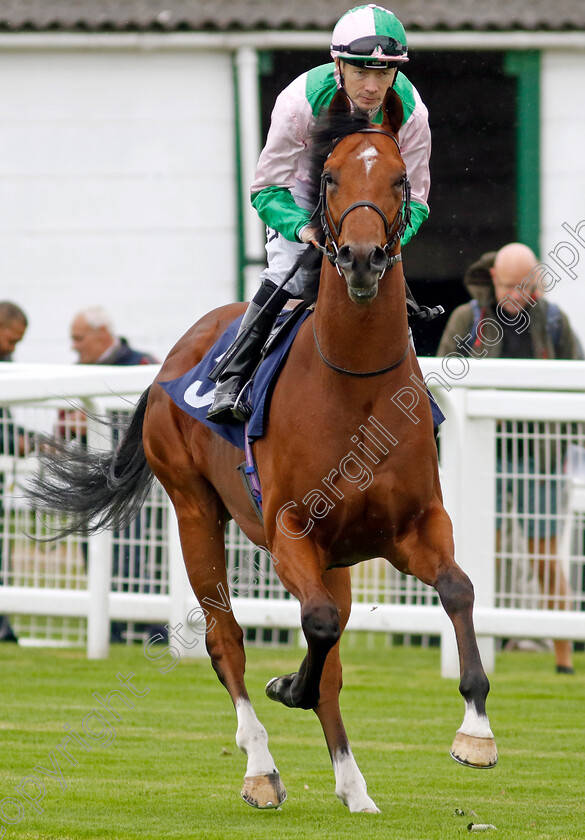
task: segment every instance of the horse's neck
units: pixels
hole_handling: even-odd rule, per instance
[[[314,318],[315,330],[321,351],[329,361],[347,370],[360,372],[381,370],[390,366],[401,358],[409,342],[409,338],[404,277],[399,263],[391,272],[380,280],[378,295],[370,303],[356,304],[350,300],[344,279],[340,277],[332,266],[324,266]]]

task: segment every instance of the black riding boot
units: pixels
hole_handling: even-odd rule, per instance
[[[207,419],[220,424],[227,424],[246,421],[249,415],[244,406],[236,403],[244,386],[260,361],[261,352],[278,315],[291,295],[283,289],[279,290],[268,306],[261,312],[262,308],[277,288],[269,281],[261,286],[250,303],[241,322],[236,340],[247,327],[254,321],[252,328],[241,346],[219,376],[213,403],[207,413]]]

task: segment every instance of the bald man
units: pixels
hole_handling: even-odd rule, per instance
[[[559,359],[582,359],[583,355],[579,341],[572,330],[567,316],[539,288],[542,270],[534,252],[523,243],[510,243],[498,251],[485,254],[469,268],[464,277],[464,283],[472,299],[469,303],[457,307],[450,316],[439,344],[438,356],[456,353],[472,358]]]
[[[555,303],[549,301],[539,286],[542,270],[534,252],[523,243],[510,243],[498,251],[485,254],[467,270],[464,281],[472,300],[454,310],[447,323],[438,350],[437,356],[457,353],[470,358],[555,359],[582,359],[583,355],[579,341],[572,330],[568,318]],[[523,432],[514,421],[499,424],[497,450],[497,499],[496,560],[501,564],[503,557],[502,514],[504,510],[516,521],[527,540],[528,555],[539,580],[540,591],[549,598],[549,607],[568,608],[570,594],[569,587],[561,566],[557,559],[557,497],[562,489],[562,482],[554,480],[554,474],[562,470],[563,452],[551,443],[548,450],[524,439]],[[572,673],[572,643],[566,640],[554,640],[556,666],[558,673]],[[505,425],[506,435],[501,437]]]

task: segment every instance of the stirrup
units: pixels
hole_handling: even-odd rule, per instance
[[[222,396],[227,403],[215,409],[213,404],[209,409],[205,418],[219,425],[231,425],[248,420],[252,412],[252,407],[248,399],[246,399],[246,392],[250,383],[247,380],[242,388],[238,383],[238,390]]]
[[[250,401],[247,397],[249,390],[250,381],[246,383],[239,393],[231,409],[233,417],[240,422],[245,422],[249,420],[252,414],[252,406]]]

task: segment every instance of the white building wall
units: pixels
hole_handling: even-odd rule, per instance
[[[1,54],[0,93],[0,298],[17,301],[29,316],[29,330],[14,355],[17,361],[74,362],[69,340],[69,324],[76,311],[90,305],[105,305],[112,313],[117,331],[138,349],[150,351],[162,359],[184,331],[207,310],[235,299],[236,263],[234,103],[230,53],[194,51],[16,50]]]
[[[569,316],[573,328],[585,346],[585,102],[585,51],[566,50],[547,50],[542,53],[541,106],[542,141],[541,172],[541,258],[559,278],[550,292],[550,300],[555,300]],[[575,231],[581,222],[579,242],[563,225],[567,225]],[[552,274],[548,282],[552,285],[554,279]]]

